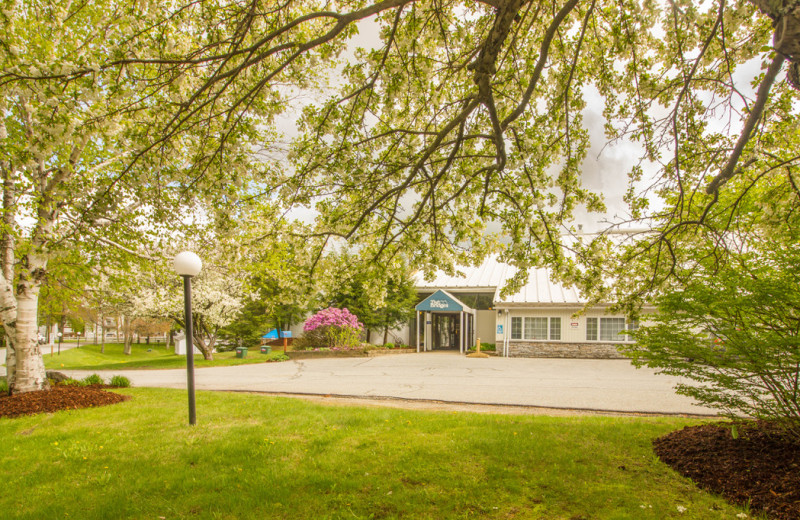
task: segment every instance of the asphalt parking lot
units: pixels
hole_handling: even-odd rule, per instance
[[[390,355],[368,358],[332,358],[197,369],[194,375],[197,390],[245,391],[330,398],[366,399],[381,402],[431,403],[561,410],[567,412],[602,412],[638,414],[715,415],[714,411],[694,404],[691,399],[675,393],[674,388],[681,379],[657,374],[648,369],[636,369],[626,360],[491,358],[469,358],[450,352]],[[186,370],[130,370],[109,372],[103,375],[121,374],[129,378],[134,386],[149,387],[186,388]],[[72,371],[69,375],[80,378],[92,372]]]

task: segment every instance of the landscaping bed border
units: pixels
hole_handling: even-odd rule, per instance
[[[300,359],[317,359],[328,358],[351,357],[376,357],[385,355],[398,354],[416,353],[416,349],[410,348],[404,349],[377,349],[365,351],[361,350],[320,351],[307,350],[303,351],[287,351],[286,354],[291,360]]]

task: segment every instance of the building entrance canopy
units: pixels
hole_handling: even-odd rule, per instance
[[[418,304],[415,308],[417,317],[416,324],[417,349],[418,353],[421,347],[425,350],[431,350],[435,348],[458,348],[462,353],[467,350],[474,328],[475,310],[467,306],[451,294],[443,290],[439,290]],[[420,345],[420,335],[422,340]]]
[[[415,308],[418,312],[466,312],[474,315],[474,310],[468,307],[448,292],[442,290],[438,290],[418,304]]]

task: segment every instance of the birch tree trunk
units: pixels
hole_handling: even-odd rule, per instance
[[[19,393],[47,389],[48,385],[37,333],[38,303],[39,292],[47,264],[47,258],[44,254],[28,253],[20,258],[19,281],[15,280],[16,274],[14,229],[16,216],[16,191],[14,185],[14,169],[5,163],[2,168],[3,176],[3,229],[1,246],[2,277],[0,291],[0,314],[7,339],[7,357],[6,362],[8,387],[11,393]],[[41,243],[34,234],[31,251],[40,250]],[[45,221],[45,226],[36,227],[37,231],[43,228],[48,229],[49,222]]]
[[[13,324],[16,319],[16,300],[13,289],[14,275],[14,237],[11,232],[15,222],[16,211],[15,198],[16,192],[14,184],[14,170],[10,165],[2,164],[3,182],[3,214],[2,219],[4,230],[2,237],[0,262],[2,266],[3,285],[2,290],[2,307],[0,311],[6,339],[6,368],[9,387],[14,379],[16,366],[15,339],[15,332]]]
[[[20,393],[41,390],[49,388],[37,334],[38,299],[41,281],[37,279],[37,274],[46,264],[46,260],[29,255],[27,259],[36,265],[31,278],[20,280],[16,297],[17,307],[17,317],[15,325],[15,364],[13,377],[9,378],[9,388],[12,393]]]

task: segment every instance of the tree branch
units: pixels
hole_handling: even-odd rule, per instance
[[[758,88],[757,97],[743,129],[729,159],[718,175],[714,178],[706,189],[706,193],[711,194],[715,192],[737,173],[736,166],[745,147],[749,141],[756,126],[761,117],[767,102],[771,88],[786,59],[782,54],[777,52]]]

